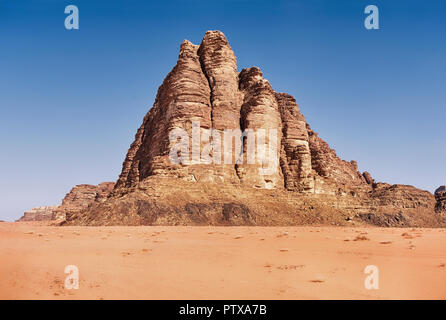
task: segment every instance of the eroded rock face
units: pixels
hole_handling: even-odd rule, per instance
[[[70,191],[64,198],[61,205],[56,208],[53,213],[53,220],[64,220],[68,217],[73,214],[81,211],[87,208],[94,202],[104,202],[109,194],[113,190],[115,183],[111,182],[105,182],[98,185],[89,185],[87,184],[77,185],[70,190]]]
[[[404,185],[392,185],[385,183],[378,183],[371,194],[372,207],[387,207],[389,212],[392,208],[399,209],[413,209],[424,208],[429,209],[433,207],[435,203],[435,201],[430,192],[418,189],[412,186]]]
[[[409,226],[414,225],[437,225],[443,223],[433,216],[435,201],[433,194],[408,186],[381,184],[376,182],[368,172],[360,173],[356,161],[343,161],[336,153],[307,123],[294,98],[290,94],[276,92],[257,66],[237,71],[236,57],[225,36],[220,31],[207,31],[200,45],[195,45],[186,40],[181,45],[177,63],[159,88],[153,107],[147,112],[124,161],[122,171],[113,191],[105,201],[92,201],[95,191],[87,186],[81,194],[87,206],[70,205],[70,199],[65,200],[67,210],[75,213],[66,216],[68,223],[96,225],[107,224],[219,224],[286,225],[309,223],[332,223],[339,224],[354,220],[381,225]],[[182,137],[171,134],[179,130],[187,135],[186,148],[175,149]],[[172,156],[186,155],[181,162],[172,162]],[[258,148],[259,132],[264,132],[262,148]],[[256,145],[252,148],[251,133],[255,133]]]
[[[211,104],[211,115],[212,127],[219,130],[239,128],[240,110],[240,105],[238,87],[238,77],[236,57],[225,36],[220,31],[208,31],[204,36],[198,51],[199,58],[203,72],[208,80],[210,91],[209,100]]]
[[[444,212],[446,212],[446,186],[441,186],[435,191],[435,195],[436,201],[435,211],[439,213]]]
[[[284,178],[285,187],[289,190],[295,190],[303,192],[314,193],[314,173],[312,169],[311,154],[309,143],[309,138],[306,121],[299,108],[294,98],[290,95],[283,93],[276,93],[275,95],[278,102],[282,123],[282,131],[283,133],[281,145],[281,165]]]
[[[122,171],[116,189],[133,187],[148,177],[155,175],[180,178],[187,181],[239,184],[247,187],[262,188],[285,188],[289,190],[311,193],[335,193],[337,189],[336,184],[353,185],[368,185],[355,166],[338,158],[335,152],[309,128],[293,97],[284,93],[276,93],[257,67],[248,68],[237,73],[236,57],[225,36],[220,31],[207,31],[199,47],[186,40],[181,44],[179,57],[176,65],[168,75],[159,89],[153,108],[149,111],[135,137],[124,162]],[[184,129],[191,137],[196,129],[202,137],[209,130],[216,130],[221,134],[220,155],[221,162],[203,165],[199,158],[193,156],[193,150],[203,153],[210,138],[199,141],[194,140],[189,144],[188,163],[173,163],[169,157],[169,152],[177,141],[169,141],[169,133],[175,129]],[[263,129],[265,137],[264,149],[249,150],[249,132],[256,132],[256,139]],[[237,144],[238,136],[230,139],[235,145],[225,149],[224,141],[228,130],[237,130],[242,133],[243,142]],[[255,163],[249,162],[250,155],[256,156]],[[273,158],[269,152],[270,148],[275,153]],[[199,123],[199,127],[194,129],[193,123]],[[234,160],[227,164],[226,158]]]
[[[319,137],[317,133],[312,130],[308,124],[307,125],[312,167],[316,171],[315,193],[331,193],[337,187],[347,186],[352,189],[367,187],[368,185],[365,179],[358,170],[356,161],[352,161],[348,162],[339,158],[334,150],[330,148],[328,144]]]
[[[201,149],[201,142],[189,146],[189,163],[177,164],[169,160],[169,152],[176,142],[170,142],[169,133],[175,129],[184,129],[191,138],[194,130],[198,130],[199,135],[212,128],[214,122],[221,128],[224,121],[229,121],[232,127],[239,122],[238,117],[227,112],[219,111],[214,115],[211,100],[217,105],[217,111],[223,105],[232,107],[236,103],[235,98],[224,100],[224,91],[222,87],[225,82],[235,82],[233,74],[226,80],[220,73],[228,73],[231,68],[219,65],[215,66],[210,63],[206,65],[208,75],[203,72],[205,67],[200,60],[210,55],[209,50],[213,50],[211,44],[201,47],[202,56],[197,55],[199,47],[186,40],[181,45],[177,64],[168,75],[159,89],[154,105],[145,117],[142,125],[139,129],[125,159],[122,172],[117,183],[117,188],[136,186],[139,182],[152,175],[167,176],[172,176],[191,181],[196,181],[210,179],[215,182],[232,181],[236,179],[233,165],[229,168],[214,168],[207,166],[203,169],[196,170],[195,166],[200,160],[192,157],[192,153],[195,148]],[[193,121],[199,123],[199,128],[192,128]]]
[[[24,212],[24,215],[17,221],[48,221],[53,219],[53,213],[57,206],[42,206],[40,207],[36,207],[31,209],[31,210]]]
[[[71,190],[64,198],[61,205],[55,206],[49,206],[37,207],[25,212],[23,217],[22,217],[17,221],[39,221],[60,220],[64,220],[71,215],[87,208],[93,203],[101,203],[105,201],[113,189],[115,184],[114,182],[105,182],[98,185],[89,185],[85,184],[81,185],[77,185],[71,189]]]
[[[372,177],[370,173],[366,171],[367,172],[363,172],[363,174],[362,174],[367,184],[371,185],[375,184],[375,180]]]
[[[243,97],[243,102],[240,108],[240,129],[244,132],[255,132],[256,136],[256,142],[258,143],[260,139],[265,139],[261,149],[256,144],[256,150],[250,150],[248,146],[248,138],[244,139],[243,148],[243,163],[236,166],[236,171],[241,183],[247,187],[262,188],[270,189],[277,188],[282,188],[284,184],[279,162],[281,148],[280,146],[282,134],[282,130],[281,117],[275,93],[268,81],[264,79],[260,69],[254,67],[241,70],[239,77],[239,88]],[[250,164],[247,158],[255,153],[257,164]]]

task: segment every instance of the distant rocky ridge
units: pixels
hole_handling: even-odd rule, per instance
[[[31,210],[24,212],[24,215],[17,221],[42,221],[53,220],[53,218],[54,210],[58,207],[56,206],[42,206],[40,207],[36,207],[31,209]]]
[[[49,206],[37,207],[25,212],[23,217],[22,217],[17,221],[43,221],[56,220],[63,221],[70,217],[74,213],[79,212],[89,207],[92,203],[105,201],[106,198],[113,189],[115,183],[111,182],[105,182],[98,185],[92,185],[84,184],[74,186],[62,201],[62,204],[58,206]]]
[[[435,198],[432,193],[404,185],[393,185],[376,182],[369,172],[359,172],[357,162],[341,160],[334,150],[310,127],[292,95],[275,92],[258,67],[247,68],[238,72],[236,57],[225,36],[220,31],[207,31],[199,47],[186,40],[181,45],[177,64],[169,73],[160,87],[153,105],[144,118],[124,161],[121,174],[113,190],[106,198],[87,195],[84,200],[88,205],[66,206],[73,209],[64,209],[67,225],[231,225],[370,224],[382,226],[446,226],[446,218],[438,208],[445,202],[441,192]],[[188,146],[192,161],[185,163],[173,163],[169,156],[173,143],[168,135],[176,128],[193,135],[193,122],[199,122],[199,133],[203,135],[210,130],[277,130],[278,147],[276,168],[268,175],[261,175],[258,170],[262,163],[248,164],[244,162],[204,164],[194,160],[192,152],[196,148],[203,152],[205,145],[204,141]],[[247,140],[243,137],[241,145],[234,144],[231,150],[243,159],[247,158]],[[265,146],[272,146],[275,142],[268,139]]]

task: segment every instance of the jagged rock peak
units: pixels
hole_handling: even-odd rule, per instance
[[[222,32],[218,31],[207,31],[204,36],[198,51],[202,69],[208,81],[211,92],[210,96],[210,100],[212,107],[212,127],[219,130],[239,128],[240,116],[240,95],[238,91],[238,80],[237,63],[235,55],[226,38]]]
[[[180,48],[179,59],[186,58],[193,58],[197,56],[197,51],[199,47],[188,40],[185,40],[181,43]]]
[[[146,114],[124,161],[121,174],[112,193],[104,201],[94,200],[90,192],[84,194],[86,209],[71,205],[65,209],[68,224],[109,225],[115,224],[220,225],[290,225],[312,223],[346,224],[347,222],[370,223],[381,226],[433,226],[446,225],[446,216],[434,213],[435,199],[433,194],[407,186],[376,183],[368,172],[360,173],[356,161],[345,161],[310,127],[293,96],[286,93],[276,93],[257,66],[237,71],[237,59],[224,34],[219,31],[207,31],[199,46],[185,40],[181,45],[177,63],[165,78],[159,89],[152,108]],[[262,145],[258,150],[249,139],[251,132],[265,131]],[[173,131],[184,134],[187,148],[176,149],[178,137],[170,138]],[[446,201],[444,189],[437,191],[437,210],[443,210]],[[171,154],[184,156],[184,161],[172,162]],[[229,148],[225,148],[226,132],[231,132]],[[277,161],[268,161],[271,154],[276,155]],[[222,134],[220,141],[214,132]],[[255,136],[256,145],[261,136]]]
[[[244,90],[255,85],[259,86],[268,87],[270,87],[268,89],[273,92],[273,90],[269,84],[268,80],[267,80],[263,78],[263,74],[259,68],[257,67],[252,67],[250,68],[246,68],[242,70],[239,74],[239,88],[240,90]]]
[[[238,183],[257,188],[282,188],[309,193],[333,193],[339,182],[343,185],[368,186],[367,182],[354,164],[341,160],[331,148],[309,127],[294,98],[288,94],[275,92],[258,67],[245,68],[238,74],[236,57],[224,34],[219,31],[207,31],[198,47],[185,39],[180,47],[179,57],[176,65],[168,75],[159,89],[153,108],[147,113],[142,125],[137,132],[123,165],[123,169],[115,188],[132,187],[150,176],[156,175],[176,177],[190,181],[209,181],[229,183]],[[200,166],[200,160],[194,159],[181,165],[170,163],[169,152],[173,145],[169,138],[169,132],[175,128],[183,129],[190,134],[193,121],[200,123],[200,133],[207,129],[226,130],[276,130],[278,142],[266,140],[266,147],[277,147],[277,157],[281,160],[271,164],[279,170],[272,170],[272,174],[266,177],[260,177],[255,173],[260,169],[258,165],[222,164],[215,166]],[[230,149],[236,154],[242,153],[244,161],[248,158],[245,138],[242,150]],[[259,163],[266,163],[265,153],[257,159]],[[202,148],[204,142],[195,142],[195,148]],[[191,145],[189,157],[193,158]]]

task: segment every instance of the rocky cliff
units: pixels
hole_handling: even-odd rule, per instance
[[[308,223],[323,223],[344,224],[353,222],[383,225],[440,225],[444,218],[434,214],[435,199],[432,194],[409,186],[381,184],[375,182],[369,172],[358,172],[357,162],[341,160],[336,153],[309,125],[294,98],[290,94],[276,92],[257,66],[238,71],[236,57],[225,36],[220,31],[207,31],[199,47],[186,40],[181,45],[177,63],[160,86],[153,106],[145,116],[124,161],[122,171],[112,193],[105,201],[96,201],[83,208],[77,207],[65,216],[69,224],[109,225],[114,224],[199,224],[288,225]],[[86,192],[87,202],[94,198],[93,193]]]
[[[364,186],[368,185],[355,164],[339,159],[334,151],[309,127],[294,98],[288,94],[276,93],[257,67],[245,69],[238,73],[235,55],[224,35],[218,31],[207,31],[199,47],[185,40],[181,45],[177,64],[168,75],[159,89],[153,108],[149,111],[137,133],[124,162],[122,171],[116,187],[134,187],[149,176],[168,176],[196,182],[216,182],[245,185],[249,187],[266,188],[284,188],[291,190],[313,193],[335,192],[337,184]],[[247,165],[248,150],[245,139],[242,146],[234,144],[234,148],[226,148],[221,140],[221,164],[200,164],[200,159],[195,159],[192,153],[195,146],[203,153],[204,144],[202,140],[188,149],[189,163],[180,165],[172,163],[168,156],[173,144],[169,139],[169,133],[174,129],[182,128],[192,137],[194,122],[199,123],[198,131],[202,137],[208,129],[221,132],[231,130],[238,130],[244,133],[261,129],[267,131],[271,129],[277,130],[278,152],[277,170],[270,174],[262,177],[257,170],[260,164]],[[237,164],[234,158],[230,164],[223,161],[226,156],[230,157],[241,152],[245,163]],[[269,148],[268,138],[264,147]]]
[[[94,203],[100,203],[105,201],[107,197],[113,189],[115,183],[111,182],[105,182],[98,185],[91,185],[83,184],[74,186],[64,198],[61,205],[55,206],[51,206],[37,207],[25,212],[23,217],[22,217],[17,221],[40,221],[57,220],[61,221],[70,217],[70,216],[87,208]]]
[[[58,206],[42,206],[40,207],[36,207],[31,209],[31,210],[24,212],[24,215],[18,220],[16,220],[20,222],[23,221],[45,221],[52,220],[54,211],[57,207]]]
[[[104,182],[97,185],[91,185],[85,184],[77,185],[70,190],[70,191],[64,198],[61,205],[54,210],[53,219],[56,220],[63,219],[61,220],[69,219],[71,215],[81,211],[87,208],[92,204],[96,202],[99,203],[104,202],[109,194],[113,190],[115,183],[111,182]]]
[[[446,212],[446,186],[440,186],[435,192],[436,204],[435,209],[437,213],[439,213]]]

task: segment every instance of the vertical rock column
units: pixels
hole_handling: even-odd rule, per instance
[[[208,179],[221,182],[239,183],[235,173],[235,160],[240,150],[236,149],[237,142],[232,138],[231,147],[225,146],[224,136],[226,131],[240,131],[240,111],[242,96],[238,89],[238,78],[236,57],[226,38],[222,32],[218,31],[207,31],[203,38],[198,51],[203,72],[207,78],[210,90],[211,116],[212,129],[218,131],[221,136],[221,165],[208,166]],[[225,159],[233,159],[230,161],[225,161]]]
[[[283,177],[281,173],[279,162],[282,134],[282,127],[278,104],[273,90],[267,80],[263,78],[261,71],[256,66],[248,69],[243,69],[240,73],[239,89],[243,92],[244,98],[241,110],[241,128],[245,133],[251,130],[255,135],[255,164],[249,164],[249,158],[252,154],[253,150],[249,150],[249,135],[244,139],[243,164],[236,166],[237,173],[242,183],[251,187],[271,189],[283,187]],[[262,141],[262,132],[263,136],[264,141]]]
[[[151,175],[176,176],[182,178],[191,178],[186,164],[179,165],[172,162],[169,157],[169,152],[174,143],[169,140],[169,133],[174,129],[185,129],[192,138],[192,122],[196,121],[200,123],[200,127],[205,129],[211,127],[210,91],[207,79],[203,73],[197,52],[199,47],[186,40],[181,45],[177,63],[159,88],[155,102],[152,108],[145,117],[142,125],[139,129],[124,161],[122,173],[115,187],[131,187]],[[189,145],[189,159],[191,160],[192,145]]]
[[[310,193],[314,191],[314,180],[312,172],[311,157],[308,134],[306,127],[306,121],[293,97],[284,93],[276,93],[276,97],[278,104],[282,120],[282,130],[283,134],[282,141],[281,160],[281,165],[284,176],[285,186],[288,190],[293,190]]]
[[[212,108],[212,112],[211,116],[213,128],[219,130],[239,128],[240,110],[240,106],[238,94],[238,78],[236,58],[233,51],[223,33],[219,31],[207,31],[204,36],[198,51],[203,71],[208,80],[211,93],[210,97]]]

